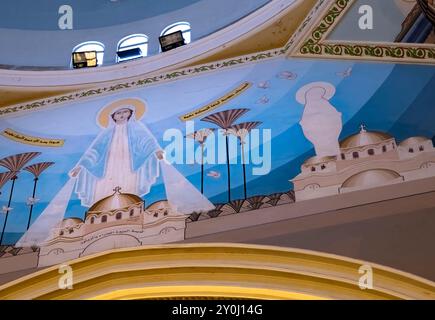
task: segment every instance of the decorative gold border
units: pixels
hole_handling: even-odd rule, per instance
[[[285,55],[285,50],[278,48],[276,49],[260,52],[253,54],[215,62],[210,64],[189,67],[167,73],[144,78],[140,78],[123,83],[109,84],[103,87],[97,87],[93,89],[84,90],[48,98],[27,103],[4,107],[0,107],[0,118],[6,116],[13,115],[24,112],[38,110],[45,108],[88,99],[98,96],[103,96],[116,93],[120,91],[135,89],[194,76],[223,69],[227,69],[246,64],[255,63],[259,61],[273,59]]]
[[[328,36],[345,15],[348,10],[357,0],[334,0],[331,5],[325,8],[321,19],[315,23],[311,25],[307,37],[302,41],[290,52],[290,56],[295,57],[356,59],[390,61],[395,62],[435,64],[435,46],[424,44],[419,45],[402,43],[364,42],[342,41],[335,41],[327,40]]]
[[[195,297],[218,297],[268,299],[435,299],[435,283],[416,276],[389,268],[366,262],[334,255],[305,250],[271,246],[219,243],[211,244],[174,244],[113,250],[77,259],[67,263],[73,272],[73,289],[59,289],[59,282],[64,274],[59,272],[59,266],[53,266],[9,283],[0,287],[0,299],[131,299],[154,298]],[[359,271],[362,265],[371,266],[373,273],[373,289],[360,290],[359,281],[361,275]]]
[[[0,135],[10,140],[24,144],[42,147],[62,147],[64,144],[64,139],[60,139],[46,138],[32,136],[21,133],[13,130],[9,128],[7,128],[1,132],[0,131]]]

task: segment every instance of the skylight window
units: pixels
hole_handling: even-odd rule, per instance
[[[97,65],[99,66],[103,64],[104,52],[104,46],[102,43],[94,41],[90,41],[79,44],[73,50],[73,52],[77,52],[96,51],[97,53]]]
[[[134,34],[126,37],[120,40],[118,44],[118,52],[121,52],[137,48],[140,49],[140,53],[133,55],[129,55],[124,58],[117,56],[117,62],[119,62],[133,59],[147,56],[148,50],[148,37],[143,34]]]
[[[167,27],[162,31],[161,36],[173,33],[177,31],[181,31],[186,44],[189,44],[191,41],[191,27],[189,23],[187,22],[179,22],[172,24]]]

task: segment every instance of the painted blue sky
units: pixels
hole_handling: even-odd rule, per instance
[[[314,154],[311,143],[305,138],[298,123],[304,108],[294,99],[298,89],[311,82],[324,81],[336,85],[337,92],[330,101],[343,115],[342,139],[357,132],[360,125],[365,124],[369,130],[387,131],[400,141],[410,136],[422,135],[430,137],[435,136],[435,109],[433,105],[435,98],[435,68],[427,66],[368,63],[356,63],[349,61],[320,61],[285,59],[281,58],[263,62],[160,84],[43,110],[0,119],[0,131],[9,128],[19,132],[34,136],[66,139],[63,148],[42,148],[22,144],[0,137],[0,158],[21,152],[38,151],[43,153],[32,162],[55,161],[54,165],[41,175],[36,196],[41,200],[34,208],[34,220],[68,179],[68,173],[75,165],[101,129],[96,123],[96,117],[100,109],[116,99],[136,97],[146,101],[148,109],[142,121],[149,127],[163,148],[169,143],[162,140],[166,128],[177,128],[185,132],[185,123],[180,121],[178,116],[198,108],[222,96],[244,82],[251,82],[252,86],[239,96],[211,112],[237,108],[251,109],[236,122],[261,121],[260,129],[270,129],[272,136],[271,146],[272,154],[271,173],[261,176],[252,176],[252,164],[247,164],[248,196],[269,194],[288,191],[293,187],[289,181],[298,174],[303,161]],[[25,203],[33,189],[33,178],[28,172],[21,172],[17,181],[7,232],[22,232],[25,228],[29,210]],[[207,164],[204,172],[216,171],[220,173],[220,178],[205,176],[205,195],[214,203],[225,202],[227,185],[226,164],[215,165]],[[231,165],[232,199],[243,198],[243,184],[242,165]],[[200,164],[174,165],[198,190],[200,186]],[[164,187],[161,178],[144,198],[147,205],[165,198]],[[86,210],[73,194],[66,216],[83,217]],[[9,194],[10,182],[1,189],[0,206],[5,205]],[[196,129],[214,126],[197,118],[194,124]],[[298,76],[294,79],[284,79],[281,72],[289,72]],[[341,73],[351,68],[351,74],[345,78]]]

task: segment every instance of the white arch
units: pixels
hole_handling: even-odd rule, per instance
[[[74,47],[72,51],[74,54],[74,52],[95,51],[97,52],[97,65],[99,66],[103,64],[104,52],[105,47],[103,43],[96,41],[87,41],[82,43],[81,43]],[[72,60],[71,63],[72,65]]]
[[[117,47],[117,51],[121,51],[134,48],[138,48],[141,50],[141,54],[137,56],[122,59],[117,56],[116,60],[119,62],[129,60],[135,58],[142,57],[146,57],[148,53],[148,36],[144,34],[132,34],[123,38],[118,42]]]
[[[191,41],[191,26],[189,22],[181,21],[182,22],[177,22],[168,26],[161,31],[161,36],[169,34],[177,31],[181,31],[186,44],[189,44]]]

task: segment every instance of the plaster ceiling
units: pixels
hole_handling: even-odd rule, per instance
[[[295,32],[303,20],[316,2],[316,0],[305,0],[296,4],[283,12],[274,19],[260,28],[250,33],[245,37],[228,45],[224,45],[219,51],[211,55],[187,62],[183,65],[177,65],[177,67],[184,67],[202,64],[223,59],[227,59],[245,54],[282,47]],[[42,87],[10,86],[0,86],[0,106],[4,107],[44,98],[50,97],[74,91],[93,88],[96,84],[85,84],[78,86],[62,86]]]

